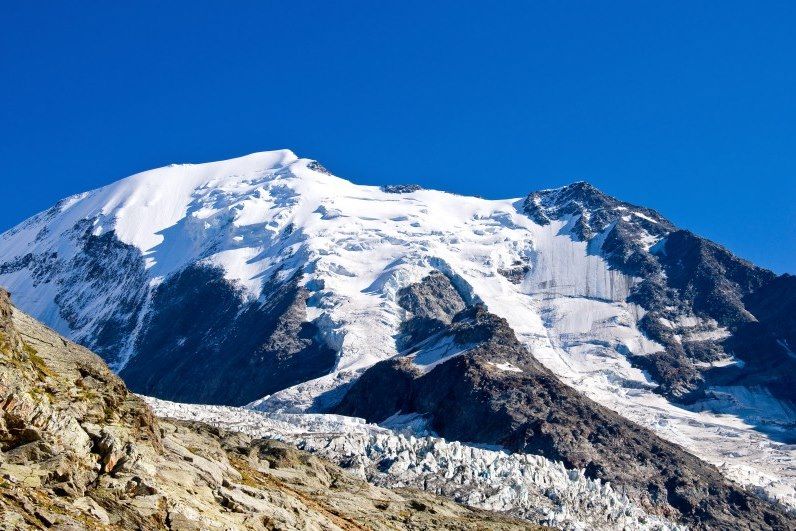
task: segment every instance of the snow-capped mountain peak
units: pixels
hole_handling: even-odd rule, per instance
[[[425,189],[415,185],[360,186],[333,175],[317,162],[280,149],[213,163],[174,165],[143,172],[96,190],[68,198],[0,236],[0,284],[10,288],[20,308],[103,355],[134,390],[167,399],[239,405],[254,401],[263,409],[318,410],[339,403],[352,381],[381,361],[410,354],[414,360],[430,359],[430,373],[470,352],[464,348],[443,359],[422,351],[407,353],[400,346],[410,312],[401,306],[400,293],[433,273],[444,275],[467,307],[479,306],[504,321],[529,355],[585,395],[716,462],[729,463],[741,481],[748,462],[737,456],[738,439],[757,444],[761,435],[746,423],[765,422],[787,431],[796,417],[787,404],[789,371],[770,369],[792,363],[783,345],[796,345],[790,327],[778,325],[788,313],[775,294],[792,290],[791,281],[739,261],[714,245],[678,229],[655,211],[617,200],[584,182],[504,200],[490,200]],[[692,408],[724,408],[730,400],[738,418],[696,414],[671,400],[690,399]],[[720,425],[730,436],[717,438],[690,427],[697,423]],[[516,361],[494,359],[488,369],[513,375]],[[765,451],[773,455],[757,472],[771,474],[766,463],[783,458],[774,444]],[[753,409],[762,399],[773,405],[761,416]],[[714,308],[734,308],[732,320]]]
[[[671,223],[653,210],[620,201],[604,193],[585,181],[579,181],[563,187],[535,192],[527,197],[524,204],[526,212],[537,222],[544,225],[553,220],[559,220],[566,216],[577,217],[573,231],[578,238],[587,240],[605,229],[612,223],[619,221],[625,224],[632,224],[653,235],[660,235],[675,229]]]

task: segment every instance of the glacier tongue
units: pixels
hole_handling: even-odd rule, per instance
[[[586,478],[582,470],[567,470],[563,465],[540,456],[507,453],[498,449],[476,447],[432,437],[417,437],[365,423],[362,419],[332,415],[263,413],[241,408],[182,404],[144,397],[157,415],[185,420],[195,420],[258,437],[279,439],[332,460],[354,474],[380,486],[418,488],[448,497],[471,506],[511,514],[542,524],[570,530],[605,529],[686,529],[661,517],[650,515],[612,486]]]

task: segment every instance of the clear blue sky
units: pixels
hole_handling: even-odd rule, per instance
[[[530,191],[584,179],[623,199],[655,208],[676,223],[724,244],[740,255],[782,273],[796,270],[796,2],[589,2],[535,2],[373,2],[125,2],[1,2],[0,7],[0,231],[70,194],[97,187],[134,172],[174,162],[200,162],[284,147],[320,161],[341,176],[366,184],[417,182],[424,186],[490,197],[520,196]]]

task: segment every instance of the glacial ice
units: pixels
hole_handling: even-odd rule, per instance
[[[648,513],[611,485],[586,478],[582,470],[566,469],[563,465],[540,456],[508,453],[499,449],[478,447],[429,436],[418,436],[366,423],[363,419],[335,415],[266,413],[243,408],[181,404],[143,396],[158,416],[198,421],[257,437],[282,440],[335,462],[351,473],[379,486],[418,488],[441,495],[471,506],[510,514],[541,524],[569,530],[614,529],[645,529],[664,530],[685,528],[660,517]],[[392,420],[394,427],[410,426],[413,433],[419,429],[417,416],[406,415]]]

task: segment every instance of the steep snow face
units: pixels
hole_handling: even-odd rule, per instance
[[[153,291],[168,277],[196,263],[218,266],[243,299],[258,301],[269,282],[284,281],[301,272],[301,284],[309,292],[307,318],[315,323],[323,340],[338,353],[331,374],[264,397],[254,405],[265,410],[307,411],[336,401],[349,381],[371,364],[398,354],[395,338],[404,313],[396,301],[398,291],[436,269],[450,277],[464,298],[485,303],[490,311],[506,320],[535,357],[577,390],[715,463],[725,463],[729,474],[748,483],[765,484],[770,496],[794,498],[795,452],[758,434],[752,425],[733,417],[687,411],[654,394],[655,383],[628,362],[627,355],[645,356],[663,349],[640,332],[637,321],[645,312],[625,299],[640,279],[612,267],[604,251],[610,228],[599,221],[606,210],[622,213],[622,226],[644,231],[640,248],[654,250],[670,226],[650,210],[629,208],[577,186],[534,194],[527,199],[489,200],[412,187],[390,188],[359,186],[329,174],[318,164],[283,149],[209,164],[175,165],[138,174],[97,190],[71,197],[0,236],[0,283],[12,291],[19,307],[73,339],[99,350],[118,371],[137,353],[136,338],[147,325]]]
[[[292,152],[285,150],[256,154],[222,162],[194,165],[174,165],[137,174],[100,189],[68,198],[0,236],[0,255],[6,261],[0,270],[0,281],[15,293],[26,310],[68,336],[93,347],[109,322],[122,326],[127,334],[127,342],[115,345],[117,352],[102,352],[118,371],[129,357],[153,287],[169,275],[197,261],[206,261],[224,266],[229,278],[258,293],[260,281],[254,276],[268,267],[267,259],[259,267],[250,265],[258,250],[270,248],[284,218],[295,204],[290,197],[296,193],[278,186],[279,177],[288,175],[287,167],[298,160]]]
[[[102,188],[65,199],[46,212],[33,217],[3,236],[4,255],[20,255],[39,249],[58,240],[58,236],[77,222],[86,219],[91,219],[95,236],[113,230],[121,242],[137,247],[147,259],[148,267],[156,267],[157,272],[166,273],[183,263],[188,263],[200,253],[202,244],[210,238],[203,233],[212,227],[220,208],[213,208],[213,203],[238,210],[247,204],[253,206],[252,198],[256,198],[256,188],[298,158],[291,151],[285,150],[255,154],[227,161],[195,165],[191,164],[175,165],[139,173]],[[247,225],[245,213],[241,213],[234,218],[236,226]],[[237,201],[225,201],[237,195]],[[187,225],[176,229],[178,222]],[[41,229],[50,229],[43,235]],[[61,226],[61,231],[51,232]]]
[[[621,493],[621,487],[588,479],[582,470],[566,469],[563,465],[540,456],[521,455],[448,441],[432,436],[419,437],[366,423],[362,419],[332,415],[264,413],[238,408],[181,404],[144,397],[158,416],[206,422],[229,430],[240,431],[256,437],[273,438],[296,444],[299,448],[319,454],[369,482],[382,486],[418,488],[448,497],[471,506],[507,513],[541,524],[569,530],[602,529],[686,529],[670,521],[648,513]]]

